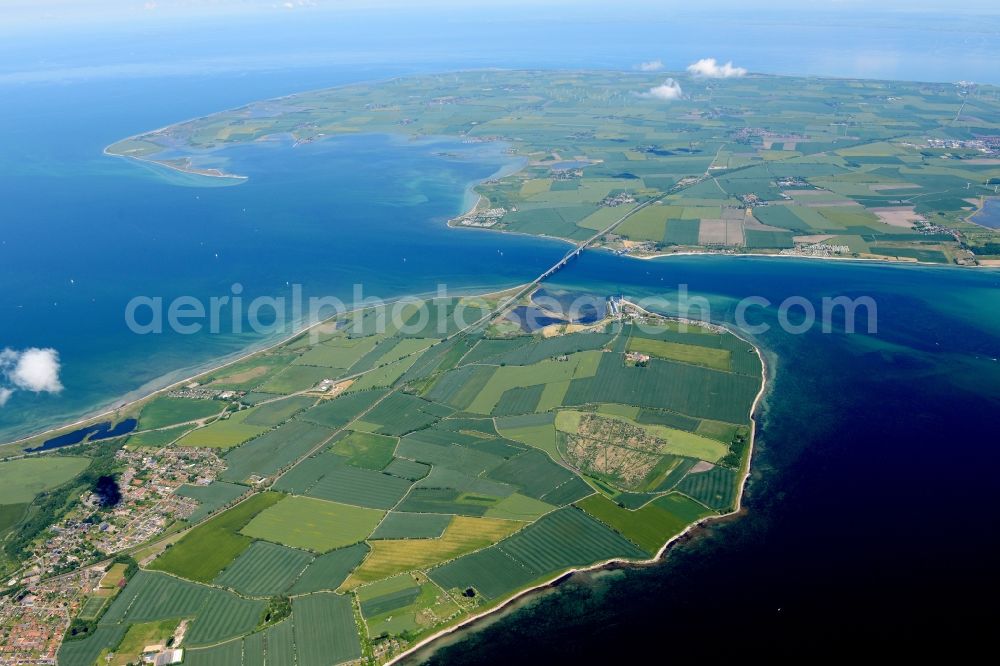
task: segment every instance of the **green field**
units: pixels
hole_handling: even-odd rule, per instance
[[[256,408],[233,413],[228,418],[218,420],[204,427],[195,429],[180,439],[175,445],[182,446],[220,448],[228,448],[239,445],[265,432],[269,427],[249,424],[245,422],[254,412]]]
[[[242,662],[243,641],[231,641],[220,645],[211,647],[190,649],[186,650],[183,664],[187,666],[223,666]]]
[[[332,591],[337,589],[360,563],[369,552],[368,544],[361,543],[343,548],[336,549],[315,558],[305,569],[288,592],[294,594],[321,591]]]
[[[64,641],[60,647],[58,653],[59,663],[65,666],[93,666],[102,652],[120,643],[127,630],[127,625],[101,625],[87,639],[70,641]]]
[[[615,558],[644,558],[646,553],[579,509],[568,507],[547,515],[515,535],[496,545],[460,558],[430,571],[429,576],[445,589],[465,589],[470,586],[488,599],[497,599],[523,586],[574,566]]]
[[[392,508],[406,493],[412,484],[409,480],[370,470],[344,465],[332,469],[306,491],[309,496],[341,503],[386,510]]]
[[[81,619],[91,621],[97,618],[107,602],[107,597],[94,596],[87,598],[80,610],[78,615]]]
[[[440,537],[451,522],[451,517],[443,514],[411,514],[396,512],[389,512],[373,533],[370,539],[397,539],[418,538],[423,539]]]
[[[375,391],[367,391],[341,396],[332,400],[324,401],[296,418],[333,429],[337,429],[346,425],[355,417],[369,408],[385,394]]]
[[[177,489],[176,494],[198,500],[199,506],[188,519],[192,523],[198,522],[210,514],[234,501],[249,490],[245,486],[219,481],[215,481],[205,486],[185,484]]]
[[[141,430],[150,429],[156,429],[172,425],[201,419],[221,413],[227,403],[213,400],[178,398],[159,396],[144,406],[141,411],[137,428]]]
[[[243,595],[250,596],[271,596],[283,593],[297,578],[313,560],[312,554],[300,550],[262,541],[256,541],[215,578],[215,584],[228,587]]]
[[[413,481],[417,481],[427,476],[431,466],[421,463],[400,458],[396,458],[385,467],[384,471],[395,476]]]
[[[375,365],[379,366],[392,363],[405,357],[412,355],[417,355],[441,340],[435,338],[402,338],[397,340],[375,360]]]
[[[374,348],[379,338],[374,336],[359,338],[338,337],[314,346],[299,357],[295,362],[296,364],[345,369],[349,368],[361,358]]]
[[[501,500],[485,512],[486,517],[525,521],[533,521],[556,508],[556,506],[535,498],[523,495],[519,493],[515,493]]]
[[[251,476],[268,477],[301,457],[330,437],[334,433],[330,429],[299,421],[291,421],[229,452],[225,457],[227,468],[222,474],[222,478],[233,481],[243,481]]]
[[[688,474],[678,485],[677,489],[709,507],[721,511],[731,510],[735,501],[738,489],[736,484],[738,475],[734,470],[717,466],[708,471]]]
[[[534,385],[536,386],[511,388],[503,392],[492,411],[495,416],[505,416],[529,413],[535,412],[543,393],[550,385]],[[568,388],[568,381],[551,384],[555,386],[564,386]]]
[[[508,438],[534,447],[546,452],[553,460],[561,460],[556,444],[556,433],[553,414],[539,414],[525,417],[514,417],[497,419],[497,427],[501,434]]]
[[[129,448],[141,447],[158,448],[173,442],[191,430],[194,427],[185,425],[159,430],[152,430],[135,434],[129,436],[126,442]]]
[[[382,518],[383,512],[377,510],[352,506],[308,497],[289,496],[274,504],[252,519],[241,531],[243,535],[267,540],[276,543],[321,553],[362,541],[369,535]]]
[[[430,390],[424,394],[426,398],[461,409],[466,409],[472,402],[497,370],[495,366],[483,365],[475,365],[471,366],[464,366],[452,372],[446,373],[437,378]]]
[[[634,511],[623,508],[603,495],[593,495],[577,503],[579,507],[641,548],[648,553],[654,554],[671,538],[677,535],[692,522],[712,513],[700,505],[680,495],[675,494],[658,499]]]
[[[627,367],[613,354],[604,354],[596,377],[573,379],[564,401],[567,405],[577,405],[597,402],[626,404],[673,411],[690,416],[737,423],[745,421],[760,385],[760,377],[738,375],[677,362],[652,359],[647,367]]]
[[[276,374],[260,387],[261,391],[270,393],[283,394],[289,394],[310,389],[325,379],[336,377],[328,368],[323,368],[310,366],[290,365]]]
[[[275,352],[255,356],[236,363],[218,371],[217,375],[213,376],[209,386],[213,388],[250,391],[258,389],[260,385],[282,370],[296,358],[295,354],[283,349]]]
[[[461,437],[430,428],[403,438],[398,447],[398,454],[418,461],[436,466],[431,474],[438,473],[442,467],[476,477],[486,471],[502,464],[505,459],[478,447],[465,445],[451,441]]]
[[[365,421],[379,426],[379,433],[392,436],[400,436],[423,428],[450,414],[453,410],[448,407],[438,404],[404,393],[393,393],[371,410],[365,417]]]
[[[581,497],[586,496],[591,491],[574,473],[552,461],[546,454],[536,450],[529,450],[505,462],[489,472],[489,478],[518,487],[521,494],[534,499],[546,501],[559,490],[566,491],[565,485],[575,486],[576,493]],[[573,500],[566,500],[556,504],[567,503]]]
[[[324,477],[328,473],[333,470],[344,466],[346,462],[344,458],[329,451],[324,452],[307,458],[281,475],[273,485],[273,489],[283,492],[299,495],[304,494]]]
[[[639,352],[660,358],[694,364],[725,371],[729,371],[731,367],[731,354],[728,350],[697,346],[637,337],[631,337],[628,342],[627,351]]]
[[[400,504],[395,508],[400,511],[414,513],[435,513],[465,516],[482,516],[499,502],[500,498],[475,493],[463,492],[453,488],[416,487],[411,490]]]
[[[75,456],[47,456],[24,458],[0,463],[0,505],[29,503],[40,493],[61,485],[71,480],[88,467],[91,459]]]
[[[272,664],[276,666],[295,666],[295,633],[292,619],[288,619],[265,629],[264,638],[266,649],[267,664]]]
[[[349,391],[362,391],[375,388],[389,388],[418,360],[418,354],[413,354],[389,364],[372,370],[363,375],[350,387]]]
[[[139,571],[112,604],[100,621],[101,626],[152,622],[169,619],[195,618],[185,638],[189,646],[213,643],[249,632],[256,625],[264,605],[263,601],[251,601],[222,590],[181,580],[162,573]],[[96,639],[92,637],[84,640],[89,641]]]
[[[297,657],[296,662],[299,666],[326,666],[356,659],[361,656],[361,645],[355,624],[351,600],[345,596],[328,593],[316,593],[307,596],[297,597],[293,600],[293,614]]]
[[[297,413],[311,406],[316,402],[315,398],[303,396],[295,396],[262,404],[256,407],[253,413],[244,421],[249,425],[272,427],[284,422]]]
[[[368,433],[352,432],[345,438],[339,439],[333,447],[335,452],[348,458],[349,464],[359,467],[372,470],[382,470],[392,461],[395,448],[398,440],[394,437],[389,437]]]
[[[585,357],[581,354],[572,354],[566,361],[546,360],[527,366],[506,366],[498,368],[472,402],[467,408],[468,412],[490,415],[505,392],[511,389],[568,381],[578,376],[587,376],[576,374],[577,366]],[[525,411],[535,411],[533,406]],[[590,369],[590,361],[585,369]]]
[[[254,516],[279,502],[283,496],[277,493],[259,493],[221,514],[194,528],[177,542],[171,546],[148,567],[153,570],[167,572],[187,579],[209,583],[231,562],[250,545],[252,539],[238,533]]]

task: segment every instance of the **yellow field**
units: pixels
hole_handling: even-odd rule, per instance
[[[365,583],[383,579],[402,572],[425,568],[456,557],[462,554],[483,548],[499,541],[523,526],[522,522],[511,520],[455,516],[441,537],[434,539],[375,540],[371,542],[372,551],[361,565],[343,585],[342,589],[351,589]]]

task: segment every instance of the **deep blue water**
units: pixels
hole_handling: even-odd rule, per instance
[[[42,452],[75,445],[87,440],[91,442],[120,437],[133,431],[138,424],[138,420],[134,418],[127,418],[114,425],[109,420],[82,427],[72,431],[47,439],[39,446],[24,449],[29,453]]]
[[[295,282],[311,293],[346,295],[358,281],[369,295],[388,297],[432,291],[439,282],[463,291],[524,283],[562,254],[563,244],[445,227],[442,221],[463,209],[465,185],[502,167],[505,157],[451,143],[403,144],[385,137],[352,137],[292,150],[270,147],[233,153],[233,162],[252,177],[244,186],[214,187],[100,155],[104,146],[128,135],[257,99],[409,72],[487,66],[628,67],[659,57],[670,70],[709,56],[765,72],[996,82],[997,19],[961,13],[888,15],[785,13],[604,7],[568,14],[565,9],[491,15],[399,11],[375,20],[357,14],[326,22],[308,14],[201,23],[151,21],[134,26],[54,26],[35,31],[0,27],[0,348],[53,347],[61,353],[63,392],[58,395],[16,393],[0,411],[0,439],[55,424],[264,340],[247,334],[134,336],[124,324],[124,304],[135,295],[222,297],[239,281],[246,295],[279,295]],[[877,335],[767,332],[755,338],[767,351],[774,380],[765,405],[744,516],[702,531],[658,566],[603,576],[582,576],[435,658],[443,663],[590,660],[693,655],[698,658],[750,650],[806,657],[855,647],[871,636],[902,653],[944,643],[956,651],[991,613],[978,610],[997,592],[996,415],[1000,406],[1000,272],[769,259],[686,257],[646,263],[589,251],[558,276],[556,288],[674,298],[680,285],[709,298],[716,320],[732,321],[738,299],[752,294],[778,302],[793,294],[815,303],[825,295],[872,296],[879,306]],[[776,323],[776,308],[756,309],[753,322]]]

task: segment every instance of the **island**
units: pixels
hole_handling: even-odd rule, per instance
[[[47,521],[17,520],[5,526],[6,590],[18,603],[7,604],[0,626],[32,628],[7,638],[18,654],[71,666],[138,662],[187,665],[385,663],[576,570],[656,559],[674,541],[700,523],[738,512],[752,454],[755,409],[764,391],[766,371],[758,348],[721,326],[660,317],[617,295],[579,294],[533,284],[498,294],[398,304],[391,314],[382,306],[340,315],[282,343],[164,390],[105,416],[18,444],[41,452],[0,463],[6,496],[20,491],[11,514],[31,503]]]
[[[386,133],[409,137],[450,136],[472,143],[501,142],[520,165],[514,172],[477,184],[478,203],[450,222],[456,226],[555,237],[641,258],[683,253],[763,254],[1000,266],[1000,232],[983,212],[1000,190],[1000,90],[982,85],[784,77],[755,74],[723,79],[681,75],[642,72],[489,70],[418,76],[346,86],[263,101],[131,137],[107,147],[106,153],[239,184],[247,178],[227,169],[226,150],[234,146],[281,140],[295,146],[351,133]]]

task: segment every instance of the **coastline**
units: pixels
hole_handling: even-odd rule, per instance
[[[492,617],[504,610],[513,603],[545,590],[575,574],[602,570],[613,566],[634,567],[650,566],[659,562],[672,546],[695,530],[709,523],[731,518],[743,511],[743,500],[749,480],[756,443],[758,420],[757,414],[759,406],[767,391],[769,366],[759,346],[740,335],[727,325],[713,324],[722,327],[729,333],[752,346],[761,362],[761,386],[751,406],[750,413],[751,429],[747,457],[742,469],[734,508],[729,512],[703,518],[690,524],[677,534],[667,540],[653,556],[644,560],[633,560],[625,558],[613,558],[586,566],[570,568],[544,581],[519,591],[493,607],[471,616],[426,638],[385,662],[385,666],[395,664],[429,646],[436,641],[469,629],[475,624]],[[650,315],[664,318],[666,316],[651,312],[623,298],[624,303]]]
[[[564,570],[505,599],[493,607],[472,615],[418,642],[386,663],[396,663],[446,636],[451,635],[486,618],[494,616],[514,603],[577,573],[599,570],[613,566],[648,566],[659,561],[673,544],[709,522],[728,518],[741,512],[744,494],[751,469],[756,440],[757,419],[756,412],[768,386],[767,380],[768,366],[759,347],[748,340],[761,361],[761,386],[750,408],[751,431],[746,461],[742,466],[734,508],[727,513],[709,516],[688,525],[681,531],[667,540],[650,558],[639,560],[618,557]],[[99,418],[107,417],[183,385],[206,373],[224,369],[253,356],[279,347],[309,331],[339,317],[347,316],[362,308],[357,308],[311,324],[296,326],[291,334],[258,348],[248,350],[229,360],[209,362],[189,375],[140,396],[135,399],[83,418],[71,424],[66,424],[10,442],[15,445],[25,441],[84,424]],[[471,296],[485,297],[518,289],[516,285],[488,292],[468,294]],[[663,319],[664,315],[649,312],[629,301],[624,301],[638,310]],[[471,210],[479,206],[484,196],[477,194]],[[721,326],[728,332],[745,341],[728,326]],[[571,240],[551,237],[573,245]],[[470,184],[467,191],[474,192],[475,184]],[[136,161],[145,162],[152,161],[133,157]],[[694,254],[714,254],[709,252],[699,252]],[[120,157],[130,157],[108,153]]]
[[[776,252],[764,253],[741,253],[719,252],[707,250],[687,250],[678,252],[663,252],[647,255],[621,254],[622,257],[641,261],[684,256],[718,256],[738,258],[747,257],[785,258],[869,263],[899,266],[912,265],[928,267],[974,269],[996,269],[999,267],[987,264],[961,265],[950,263],[946,264],[916,260],[901,260],[888,257],[880,258],[802,255],[792,254],[781,254]],[[577,245],[577,242],[563,237],[486,227],[457,224],[453,221],[473,213],[486,197],[480,194],[475,203],[463,213],[447,221],[447,226],[452,229],[491,232],[560,241],[572,246]],[[585,249],[609,252],[614,252],[605,246],[594,246]]]
[[[229,174],[216,169],[212,170],[203,170],[188,168],[154,159],[112,152],[109,152],[110,145],[102,151],[104,155],[139,162],[143,164],[150,164],[165,168],[185,174],[206,177],[240,181],[234,184],[241,184],[250,178],[247,176],[236,174]]]
[[[617,557],[562,571],[545,580],[519,591],[490,608],[465,618],[456,624],[443,629],[417,643],[385,663],[395,664],[444,637],[455,634],[485,619],[495,616],[515,602],[546,589],[575,574],[600,570],[615,566],[640,567],[652,565],[660,561],[672,546],[698,528],[715,521],[731,518],[743,511],[743,501],[752,466],[756,445],[759,406],[767,391],[769,366],[759,346],[745,338],[727,325],[712,323],[752,346],[761,362],[761,385],[750,407],[751,429],[746,460],[742,466],[734,508],[726,513],[708,516],[692,523],[670,538],[650,558],[639,560]],[[14,444],[72,427],[82,425],[97,418],[105,417],[184,384],[206,373],[228,367],[257,354],[265,352],[285,344],[314,328],[327,324],[336,318],[345,316],[365,308],[357,308],[297,329],[291,335],[262,348],[243,353],[238,357],[220,364],[215,364],[192,375],[144,395],[134,400],[99,414],[9,443]],[[520,286],[486,292],[470,294],[466,297],[485,297],[502,294]],[[624,303],[637,310],[655,317],[669,319],[667,315],[651,312],[626,299]],[[692,322],[699,325],[703,322]]]
[[[206,374],[227,368],[258,354],[265,353],[290,342],[294,339],[314,328],[328,324],[339,317],[347,316],[372,306],[368,305],[336,314],[323,320],[306,325],[301,322],[293,324],[293,332],[275,342],[265,341],[236,352],[235,356],[217,358],[191,368],[183,368],[163,374],[159,379],[152,380],[143,386],[133,390],[116,399],[111,406],[102,406],[70,423],[66,423],[0,443],[0,447],[16,446],[37,438],[85,425],[95,420],[113,416],[117,413],[163,393],[173,390]],[[490,291],[462,293],[452,295],[464,298],[485,298],[522,288],[529,283],[524,283]],[[424,299],[433,299],[437,292],[426,292],[422,294],[412,294],[404,295],[385,301],[384,305],[389,306],[403,299],[415,298]],[[185,373],[182,378],[156,388],[149,388],[178,373]],[[13,457],[39,455],[47,452],[27,453],[23,451]],[[120,405],[116,402],[121,400],[125,400]]]
[[[154,380],[118,398],[126,401],[116,406],[102,406],[70,423],[53,427],[1,443],[0,446],[11,446],[67,429],[84,425],[95,419],[111,416],[142,401],[178,387],[206,373],[233,365],[254,355],[274,349],[315,327],[328,322],[335,317],[352,314],[355,309],[316,323],[296,329],[286,337],[262,347],[249,347],[232,359],[218,358],[196,367],[165,373],[161,378],[170,376],[178,372],[192,372],[180,379],[154,389],[144,388],[157,384],[160,380]],[[902,261],[890,259],[874,259],[855,257],[827,257],[770,253],[750,253],[740,254],[693,250],[689,251],[638,256],[628,254],[620,256],[642,261],[689,256],[716,256],[751,259],[756,257],[798,259],[867,263],[879,265],[933,267],[941,269],[970,268],[985,270],[1000,270],[998,266],[981,265],[963,266],[916,261]],[[449,220],[445,225],[451,229],[495,232],[560,241],[572,246],[575,242],[561,237],[452,224]],[[468,297],[488,296],[528,285],[524,284],[488,292],[464,294]],[[149,160],[111,153],[106,153],[111,156],[145,162]],[[484,195],[477,194],[477,200],[467,212],[475,211]],[[610,252],[606,247],[596,247],[588,249]],[[471,193],[479,180],[467,187]],[[401,296],[386,302],[390,303],[408,296]],[[419,294],[411,296],[423,297]]]
[[[457,224],[457,220],[472,214],[488,199],[474,189],[487,180],[515,175],[531,164],[528,158],[515,152],[516,160],[497,169],[493,174],[468,184],[463,195],[463,211],[446,222],[446,226],[453,229],[468,229],[504,233],[562,241],[574,246],[577,242],[563,237],[498,229],[488,227]],[[787,257],[809,259],[868,262],[899,265],[912,264],[927,266],[954,266],[962,268],[998,268],[994,265],[976,263],[972,265],[950,263],[946,264],[886,257],[882,258],[823,256],[770,253],[729,253],[704,250],[692,250],[677,252],[665,252],[640,256],[629,254],[621,255],[631,258],[645,260],[676,256],[714,255],[732,256]],[[226,173],[216,169],[202,170],[185,167],[150,158],[140,157],[109,151],[111,144],[102,150],[104,155],[160,166],[183,174],[238,181],[235,185],[248,181],[250,176]],[[165,126],[154,130],[126,137],[117,143],[156,133],[181,124],[236,110],[244,107],[229,109]],[[981,207],[965,220],[986,229],[996,230],[974,222],[971,218],[982,211]],[[306,91],[275,98],[271,101],[290,98],[316,91]],[[370,84],[377,82],[359,82],[331,88]],[[326,140],[337,135],[329,135],[318,140]],[[591,249],[607,250],[603,245]],[[393,77],[390,81],[403,77]],[[407,135],[398,133],[401,138]],[[459,140],[463,137],[452,137]],[[515,168],[515,162],[520,162]]]
[[[575,567],[564,571],[547,580],[520,591],[487,610],[471,616],[424,639],[385,663],[394,664],[429,646],[444,637],[455,634],[499,613],[515,602],[550,587],[574,574],[599,570],[618,565],[639,567],[654,564],[664,557],[669,548],[698,528],[715,521],[729,518],[740,513],[749,479],[755,450],[758,420],[757,412],[768,388],[767,377],[769,369],[760,347],[744,338],[727,326],[722,326],[730,333],[751,345],[761,362],[761,386],[750,408],[751,431],[746,462],[742,465],[738,491],[733,510],[727,513],[709,516],[690,524],[679,533],[667,540],[651,558],[644,560],[614,558],[583,567]],[[12,442],[16,443],[89,422],[94,419],[109,415],[184,384],[205,373],[226,368],[255,355],[281,346],[313,328],[328,323],[328,319],[296,330],[286,338],[262,348],[242,353],[236,358],[218,365],[213,365],[193,375],[100,414]],[[687,251],[672,253],[660,253],[646,256],[624,255],[636,259],[659,259],[674,256],[718,255],[732,257],[789,257],[803,259],[819,259],[899,265],[904,264],[945,267],[950,265],[929,262],[855,257],[830,257],[772,253],[755,253],[735,254],[707,251]],[[204,173],[150,159],[108,152],[106,147],[105,154],[158,165],[186,174],[217,178],[247,180],[246,176]],[[484,196],[474,191],[477,183],[466,186],[467,201],[474,195],[475,199],[466,214],[475,211],[484,200]],[[558,237],[485,228],[494,231],[561,240],[573,245],[573,241]],[[475,295],[482,296],[509,291],[504,290]],[[357,311],[356,309],[336,316],[345,316]],[[976,264],[976,268],[997,268]],[[457,228],[463,226],[449,223],[448,227]],[[524,169],[523,165],[510,173]]]
[[[638,260],[651,260],[682,256],[719,256],[737,258],[751,258],[758,257],[767,258],[804,259],[826,261],[834,261],[892,265],[897,266],[911,266],[970,269],[995,269],[999,267],[981,264],[971,265],[946,264],[913,260],[903,260],[888,258],[876,258],[804,255],[772,253],[731,253],[694,250],[670,253],[661,253],[640,256],[627,254],[623,256]],[[595,249],[609,251],[605,248],[593,248]]]

